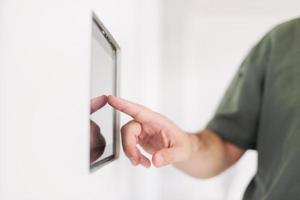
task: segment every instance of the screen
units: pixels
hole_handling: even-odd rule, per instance
[[[103,30],[97,22],[98,21],[93,20],[92,29],[91,61],[91,97],[90,102],[91,106],[90,119],[90,167],[97,166],[105,162],[114,155],[114,110],[106,102],[106,95],[110,94],[115,95],[116,89],[116,51]]]

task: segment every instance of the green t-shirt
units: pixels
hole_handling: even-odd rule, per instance
[[[268,33],[250,52],[242,64],[224,96],[213,119],[209,123],[207,128],[212,130],[218,134],[224,139],[244,149],[255,149],[258,153],[258,169],[256,174],[249,185],[244,195],[244,200],[291,200],[300,199],[300,18],[281,24]]]

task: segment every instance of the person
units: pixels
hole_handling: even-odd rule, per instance
[[[90,120],[90,164],[91,164],[101,157],[101,156],[104,152],[106,145],[106,141],[103,135],[102,135],[100,126],[95,123],[94,121]],[[101,109],[102,107],[106,105],[107,101],[107,97],[105,95],[101,95],[90,100],[90,114],[92,114],[97,111]]]
[[[291,200],[300,199],[300,149],[300,19],[294,19],[277,26],[262,38],[253,48],[242,63],[237,73],[226,92],[214,116],[203,131],[193,134],[188,134],[164,116],[141,105],[113,96],[108,96],[108,103],[117,110],[129,115],[133,118],[121,128],[122,143],[125,154],[131,161],[133,165],[142,165],[146,167],[154,166],[159,167],[171,164],[189,175],[199,178],[207,178],[215,176],[227,169],[239,160],[248,149],[255,149],[258,153],[258,169],[244,195],[244,200]],[[138,143],[144,150],[152,155],[151,161],[136,148]]]

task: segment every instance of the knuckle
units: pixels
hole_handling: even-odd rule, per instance
[[[133,120],[129,122],[122,127],[121,128],[121,134],[124,135],[129,133],[131,129],[132,131],[135,127],[136,128],[137,125],[140,125],[135,121]]]
[[[143,110],[139,110],[134,114],[134,118],[138,119],[142,119],[144,111]]]
[[[169,164],[172,163],[172,162],[174,158],[173,159],[173,154],[169,151],[167,152],[163,152],[163,155],[162,155],[164,159],[165,163],[165,164]]]
[[[125,124],[125,125],[121,127],[121,133],[123,134],[127,132],[128,132],[129,129],[132,123],[132,121],[129,122]]]

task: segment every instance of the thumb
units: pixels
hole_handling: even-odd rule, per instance
[[[184,152],[181,148],[175,147],[171,147],[173,148],[166,148],[156,152],[153,156],[152,159],[152,163],[153,163],[155,167],[161,167],[166,165],[171,164],[178,162],[184,161],[186,156],[185,156]]]

